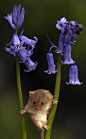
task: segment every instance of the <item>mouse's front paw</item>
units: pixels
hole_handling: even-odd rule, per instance
[[[57,101],[53,99],[52,102],[52,104],[57,104],[58,101]]]
[[[26,113],[26,110],[21,110],[19,113],[22,115]]]

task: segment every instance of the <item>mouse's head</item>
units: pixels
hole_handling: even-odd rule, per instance
[[[47,111],[50,107],[53,97],[51,93],[47,90],[41,89],[39,89],[35,91],[29,91],[29,95],[30,97],[29,102],[29,106],[32,106],[30,107],[36,111]]]

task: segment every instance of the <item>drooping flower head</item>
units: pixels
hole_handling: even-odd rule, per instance
[[[37,42],[38,42],[38,38],[34,36],[33,38],[36,40],[29,39],[25,36],[24,35],[20,35],[19,37],[22,43],[23,43],[29,47],[30,47],[34,48]]]
[[[64,47],[64,52],[63,57],[64,57],[62,61],[60,62],[63,64],[69,64],[67,65],[71,64],[74,64],[76,62],[72,60],[74,59],[71,58],[71,45],[69,43],[68,45]]]
[[[54,48],[57,50],[57,46],[52,42],[51,41],[48,36],[47,31],[46,33],[47,37],[51,45],[50,50],[49,48],[49,53],[47,53],[47,58],[48,66],[48,70],[44,71],[46,73],[51,74],[51,73],[55,74],[58,70],[55,70],[56,64],[55,66],[54,61],[53,54],[51,53],[51,49]]]
[[[17,54],[20,58],[20,62],[19,60],[20,63],[24,63],[26,59],[27,60],[33,53],[33,51],[32,50],[28,50],[28,51],[24,48],[22,48],[24,49],[20,48],[17,53]]]
[[[10,41],[7,45],[6,43],[7,46],[14,45],[15,47],[20,45],[21,44],[18,36],[16,33],[14,33],[12,38],[11,43]]]
[[[64,41],[64,46],[69,45],[67,44],[72,43],[74,46],[74,42],[77,42],[74,40],[78,39],[76,37],[76,33],[77,35],[81,34],[81,33],[83,29],[83,25],[79,24],[75,21],[70,21],[68,22],[65,17],[65,11],[64,14],[63,18],[61,18],[59,22],[59,20],[57,20],[56,28],[59,30],[61,30],[62,34],[65,36]],[[57,53],[62,53],[62,51],[60,52],[61,51],[57,51]]]
[[[9,52],[9,54],[14,54],[12,55],[16,56],[16,54],[20,48],[23,49],[25,48],[22,46],[20,41],[18,35],[14,33],[12,38],[11,42],[10,42],[6,45],[11,47],[9,48],[5,47],[5,50]]]
[[[20,13],[21,5],[17,6],[19,7],[17,8],[16,4],[13,9],[13,12],[11,14],[7,14],[7,16],[3,17],[7,20],[8,20],[9,23],[13,29],[13,30],[17,30],[15,29],[20,28],[24,20],[24,14],[25,12],[23,7]]]
[[[53,54],[51,53],[47,53],[47,58],[48,66],[48,70],[44,71],[46,73],[51,74],[51,73],[55,74],[58,70],[57,68],[55,71],[56,64],[55,66],[54,61]]]
[[[64,46],[65,35],[61,34],[60,33],[59,40],[59,44],[58,49],[54,52],[58,53],[61,53],[62,54]]]
[[[26,59],[24,63],[28,69],[23,71],[28,72],[29,72],[36,69],[36,66],[39,64],[36,62],[34,63],[29,57],[27,60]]]
[[[72,85],[80,85],[84,82],[80,82],[78,78],[78,69],[76,65],[72,65],[70,68],[69,75],[69,83],[66,82],[67,85],[71,84]]]

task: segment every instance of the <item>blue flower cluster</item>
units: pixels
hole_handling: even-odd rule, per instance
[[[7,18],[5,15],[5,19],[8,20],[9,23],[13,29],[13,30],[17,30],[15,29],[20,28],[24,20],[24,14],[25,12],[23,7],[20,14],[21,5],[17,6],[19,7],[17,8],[16,4],[13,9],[13,12],[9,14],[7,14]]]
[[[65,17],[65,12],[63,18],[61,18],[59,22],[59,20],[57,20],[56,28],[59,30],[61,30],[61,33],[59,37],[59,41],[57,42],[59,42],[58,47],[52,42],[50,40],[47,33],[47,36],[49,41],[51,45],[51,48],[49,49],[49,53],[47,53],[47,57],[48,67],[49,67],[47,71],[43,71],[49,74],[53,73],[54,75],[58,70],[56,69],[55,71],[55,67],[53,55],[51,52],[52,47],[53,48],[57,49],[53,52],[56,52],[58,55],[60,52],[61,56],[61,63],[67,65],[65,64],[71,65],[69,64],[73,64],[70,68],[69,79],[69,83],[65,83],[69,85],[70,84],[74,85],[78,84],[76,85],[81,85],[82,83],[81,84],[78,78],[78,69],[76,65],[74,65],[75,61],[73,61],[73,59],[71,57],[71,44],[70,46],[71,42],[74,46],[74,42],[76,42],[75,40],[77,39],[76,34],[78,35],[81,34],[81,33],[83,29],[83,25],[79,24],[75,21],[67,21],[67,19]]]
[[[29,72],[36,69],[36,67],[38,64],[37,62],[33,62],[30,58],[30,57],[33,53],[33,49],[34,49],[36,44],[38,40],[37,37],[34,36],[34,38],[33,36],[34,40],[30,39],[23,35],[22,36],[23,32],[23,30],[19,37],[17,34],[18,28],[20,28],[24,20],[24,15],[25,11],[23,7],[20,13],[21,6],[20,4],[17,8],[16,4],[13,9],[13,12],[11,14],[7,14],[7,16],[5,16],[5,19],[8,20],[8,21],[10,24],[13,30],[15,30],[15,34],[14,32],[11,42],[10,42],[6,45],[10,47],[11,48],[5,47],[5,50],[9,52],[9,54],[11,54],[15,56],[17,55],[15,54],[17,54],[19,58],[19,62],[22,63],[24,63],[28,69],[23,71],[28,72]]]

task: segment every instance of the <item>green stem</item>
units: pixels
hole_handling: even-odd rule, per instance
[[[20,75],[20,67],[18,59],[18,56],[16,56],[16,69],[17,83],[17,87],[19,100],[20,110],[23,110],[24,109],[23,104],[23,100],[21,88]],[[23,115],[21,116],[22,128],[22,139],[27,139],[26,134],[25,121],[25,116]]]
[[[57,66],[58,70],[56,77],[56,81],[54,95],[54,100],[58,101],[59,97],[60,89],[61,75],[61,56],[59,53],[58,58],[58,68]],[[51,135],[51,131],[53,122],[55,115],[58,103],[57,101],[57,104],[53,105],[52,104],[52,108],[49,116],[48,123],[47,125],[50,127],[49,130],[48,129],[45,133],[45,139],[50,139]]]

